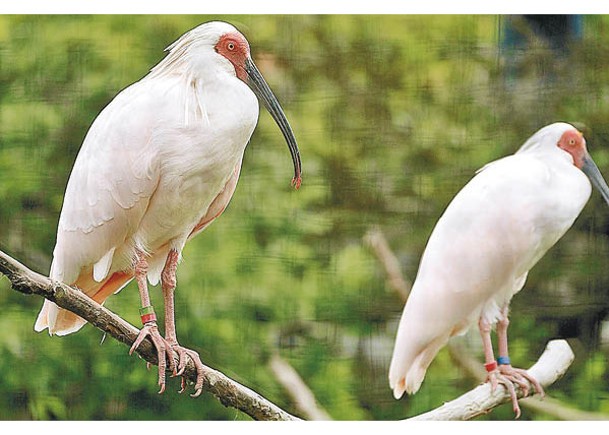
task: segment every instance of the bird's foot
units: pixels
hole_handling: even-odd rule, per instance
[[[179,354],[178,370],[176,376],[181,376],[185,369],[189,358],[193,363],[197,373],[197,377],[194,388],[195,392],[190,397],[197,397],[203,392],[204,372],[204,366],[199,355],[196,351],[186,348],[180,345],[176,342],[171,342],[171,348]],[[186,382],[184,377],[182,375],[182,380],[181,389],[178,393],[183,393],[186,389]]]
[[[499,372],[505,377],[511,381],[515,383],[521,387],[524,396],[527,396],[529,392],[529,382],[538,394],[543,398],[545,394],[543,388],[539,382],[524,369],[515,368],[508,364],[502,364],[498,366]]]
[[[514,385],[516,385],[522,390],[523,396],[529,395],[529,381],[533,386],[535,391],[543,397],[544,395],[544,390],[537,380],[529,374],[526,370],[514,368],[508,364],[502,364],[496,369],[488,373],[487,380],[491,385],[491,390],[493,393],[499,384],[505,387],[511,398],[513,409],[517,419],[521,416],[521,411],[518,402],[517,394]]]
[[[156,322],[152,321],[144,324],[132,346],[129,351],[130,355],[136,350],[146,337],[150,337],[157,351],[158,365],[158,384],[160,387],[159,395],[165,391],[167,361],[169,361],[169,368],[175,376],[176,372],[176,366],[173,357],[173,352],[172,345],[163,338],[158,330]]]
[[[501,373],[498,369],[496,369],[488,373],[487,378],[487,382],[489,382],[491,386],[491,392],[495,391],[498,385],[503,385],[510,396],[512,403],[513,410],[515,414],[515,419],[519,419],[521,412],[518,402],[518,398],[512,381]]]

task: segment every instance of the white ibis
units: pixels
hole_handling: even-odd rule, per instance
[[[514,295],[523,288],[528,272],[571,226],[590,197],[592,182],[609,204],[609,188],[587,151],[584,136],[570,124],[555,123],[538,130],[515,154],[488,164],[455,196],[434,228],[422,257],[417,275],[400,321],[389,373],[389,383],[397,400],[406,393],[413,394],[419,390],[427,369],[438,352],[452,336],[463,334],[474,322],[479,324],[489,381],[494,391],[498,384],[504,385],[511,394],[514,412],[518,418],[520,412],[512,381],[528,392],[528,379],[541,395],[543,389],[525,370],[513,368],[509,360],[507,335],[509,302]],[[495,324],[499,355],[495,361],[490,333]]]
[[[225,210],[234,192],[240,172],[244,151],[257,123],[259,111],[257,97],[261,100],[279,126],[287,142],[294,165],[293,185],[298,188],[301,182],[301,162],[295,137],[279,103],[252,60],[246,38],[230,24],[222,22],[207,22],[186,33],[169,47],[167,56],[142,79],[120,92],[95,120],[85,138],[68,182],[58,227],[50,277],[78,288],[100,304],[136,277],[142,304],[140,311],[143,327],[130,353],[149,335],[158,351],[160,394],[165,388],[166,354],[173,374],[182,375],[189,356],[199,370],[194,395],[200,395],[203,386],[202,363],[197,353],[178,344],[174,318],[174,291],[176,284],[176,270],[185,243],[204,229]],[[35,324],[36,331],[48,330],[50,334],[65,335],[79,330],[86,321],[46,300]],[[161,281],[165,311],[165,339],[160,335],[147,287],[147,280],[152,286]],[[173,362],[172,349],[180,355],[178,366]]]

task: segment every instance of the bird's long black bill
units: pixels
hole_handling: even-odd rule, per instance
[[[278,125],[286,140],[290,151],[294,166],[294,177],[291,184],[297,189],[301,186],[301,163],[299,149],[293,132],[280,104],[254,63],[249,57],[245,62],[245,70],[248,76],[248,84],[255,94],[262,102]]]
[[[586,153],[583,160],[583,165],[581,169],[588,177],[593,185],[599,190],[605,201],[609,204],[609,187],[605,181],[600,171],[590,155]]]

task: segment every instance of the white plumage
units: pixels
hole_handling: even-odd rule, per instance
[[[213,52],[213,45],[222,34],[237,30],[226,22],[204,27],[204,32],[189,32],[170,47],[170,53],[150,74],[119,93],[97,118],[87,134],[73,168],[67,187],[59,223],[50,278],[71,284],[76,282],[82,273],[94,268],[94,280],[99,283],[115,272],[131,268],[136,248],[151,254],[148,278],[153,285],[157,283],[169,249],[174,248],[181,251],[190,233],[240,165],[245,148],[257,122],[258,104],[255,96],[245,83],[236,77],[231,62]],[[61,335],[78,330],[85,322],[79,322],[72,327],[64,327],[54,318],[46,317],[44,308],[35,326],[38,331],[48,327],[50,333]],[[207,62],[204,69],[191,60],[203,55]],[[74,317],[60,309],[59,314]]]
[[[245,149],[257,123],[259,111],[256,95],[260,97],[279,125],[290,147],[295,168],[294,185],[300,185],[300,159],[295,139],[281,108],[251,59],[247,41],[231,24],[211,21],[191,30],[170,46],[168,55],[143,78],[120,92],[97,117],[87,134],[70,175],[59,222],[50,277],[79,288],[99,303],[125,286],[138,272],[136,264],[142,263],[145,284],[138,282],[143,304],[147,303],[146,277],[151,284],[157,284],[165,267],[168,271],[167,288],[175,285],[175,264],[169,264],[169,258],[177,260],[187,240],[201,231],[223,212],[235,190]],[[35,325],[37,332],[48,328],[50,334],[64,335],[78,330],[85,324],[84,320],[46,300]],[[164,286],[165,302],[174,296]],[[169,338],[170,345],[177,346],[177,341]]]
[[[488,164],[455,196],[434,228],[422,257],[417,275],[400,321],[389,373],[389,381],[395,397],[400,398],[404,392],[412,394],[418,391],[430,362],[451,337],[466,332],[469,327],[481,319],[491,325],[501,320],[513,295],[522,289],[529,271],[571,226],[590,197],[592,184],[577,163],[581,153],[589,158],[583,138],[570,124],[556,123],[540,129],[513,155]],[[558,143],[576,141],[579,136],[583,142],[583,151],[571,152],[562,148]],[[597,186],[598,178],[594,175],[590,177]]]

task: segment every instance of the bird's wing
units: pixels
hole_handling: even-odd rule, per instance
[[[51,273],[52,278],[71,284],[76,281],[83,268],[94,265],[93,274],[96,281],[102,281],[108,274],[116,253],[136,228],[146,210],[148,203],[158,183],[158,164],[155,153],[149,147],[156,123],[154,94],[143,89],[141,83],[136,83],[122,92],[102,111],[89,130],[74,165],[67,187],[60,217]]]
[[[548,187],[552,179],[552,173],[547,165],[535,158],[514,155],[494,162],[476,175],[453,199],[434,229],[422,258],[417,280],[449,295],[461,298],[463,292],[474,293],[481,290],[487,298],[504,287],[503,283],[521,276],[532,267],[531,261],[548,232],[538,230],[548,211],[546,206]]]

